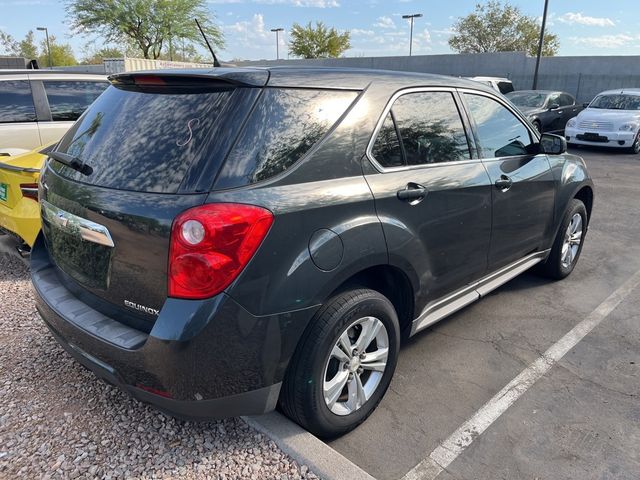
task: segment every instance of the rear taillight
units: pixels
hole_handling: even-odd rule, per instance
[[[204,205],[190,209],[180,214],[174,221],[172,227],[168,271],[168,296],[177,298],[198,299],[208,298],[221,292],[235,279],[247,264],[260,245],[270,228],[274,218],[271,212],[263,208],[249,205],[223,203]]]
[[[22,193],[23,197],[30,198],[38,202],[38,183],[27,183],[25,184],[20,184],[20,189]]]

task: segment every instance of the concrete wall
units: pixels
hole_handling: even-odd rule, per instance
[[[238,66],[277,65],[304,65],[337,66],[423,72],[457,76],[489,76],[506,77],[512,80],[516,89],[531,89],[536,59],[519,52],[502,52],[481,54],[459,54],[387,57],[361,57],[332,59],[263,61],[236,62]],[[554,89],[567,91],[575,96],[579,102],[589,101],[599,92],[607,89],[627,87],[640,87],[640,56],[584,56],[582,57],[543,57],[541,61],[538,84],[538,89]]]
[[[25,69],[28,63],[28,60],[22,57],[6,56],[0,56],[0,69]]]

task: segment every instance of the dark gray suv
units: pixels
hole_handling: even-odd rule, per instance
[[[580,254],[593,202],[593,185],[581,158],[567,154],[563,138],[539,134],[506,100],[476,82],[433,75],[342,69],[216,69],[212,71],[163,71],[120,74],[59,143],[42,173],[39,191],[44,226],[31,256],[37,308],[55,338],[82,364],[135,397],[179,417],[201,419],[267,412],[279,406],[289,417],[321,437],[340,435],[361,423],[379,404],[393,376],[403,335],[410,336],[476,300],[532,266],[555,280],[570,275]]]

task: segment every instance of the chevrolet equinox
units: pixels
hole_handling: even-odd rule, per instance
[[[531,267],[554,280],[569,276],[580,256],[593,203],[593,185],[582,158],[567,154],[564,138],[539,133],[505,98],[477,82],[434,75],[381,71],[282,67],[263,69],[222,69],[124,73],[110,76],[111,85],[79,119],[50,154],[38,185],[43,227],[31,254],[37,309],[57,341],[81,364],[140,400],[181,418],[206,419],[267,412],[277,407],[317,436],[330,437],[345,433],[364,421],[380,402],[395,372],[402,336],[411,336],[476,300]]]

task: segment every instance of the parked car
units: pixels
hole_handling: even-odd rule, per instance
[[[482,83],[489,86],[494,90],[503,94],[506,94],[515,90],[512,83],[510,79],[499,77],[476,76],[474,77],[466,77],[467,79]]]
[[[216,69],[210,72],[178,71],[119,74],[53,150],[39,181],[43,229],[31,252],[31,268],[37,308],[55,338],[80,363],[137,398],[179,417],[199,419],[268,412],[279,403],[285,414],[318,436],[329,437],[345,433],[366,419],[384,395],[397,365],[401,335],[415,334],[534,266],[556,280],[570,275],[579,258],[592,206],[594,188],[582,158],[566,154],[564,138],[535,132],[521,113],[500,95],[478,83],[442,76],[394,72],[290,67],[263,69]]]
[[[38,202],[37,189],[40,169],[47,157],[47,152],[53,148],[53,143],[39,148],[27,153],[9,157],[0,157],[0,230],[17,236],[22,244],[19,251],[24,254],[28,252],[33,244],[40,230],[40,208]]]
[[[534,126],[539,132],[563,132],[566,124],[568,120],[576,116],[585,107],[576,104],[574,97],[566,92],[542,90],[524,90],[508,93],[506,97],[527,116]]]
[[[567,142],[573,145],[591,145],[623,148],[633,153],[640,153],[640,89],[618,89],[603,92],[597,95],[586,108],[576,117],[568,122],[565,131]]]
[[[105,76],[89,74],[70,73],[48,70],[0,70],[0,148],[13,155],[27,152],[42,145],[59,140],[90,104],[106,89],[109,84]]]

